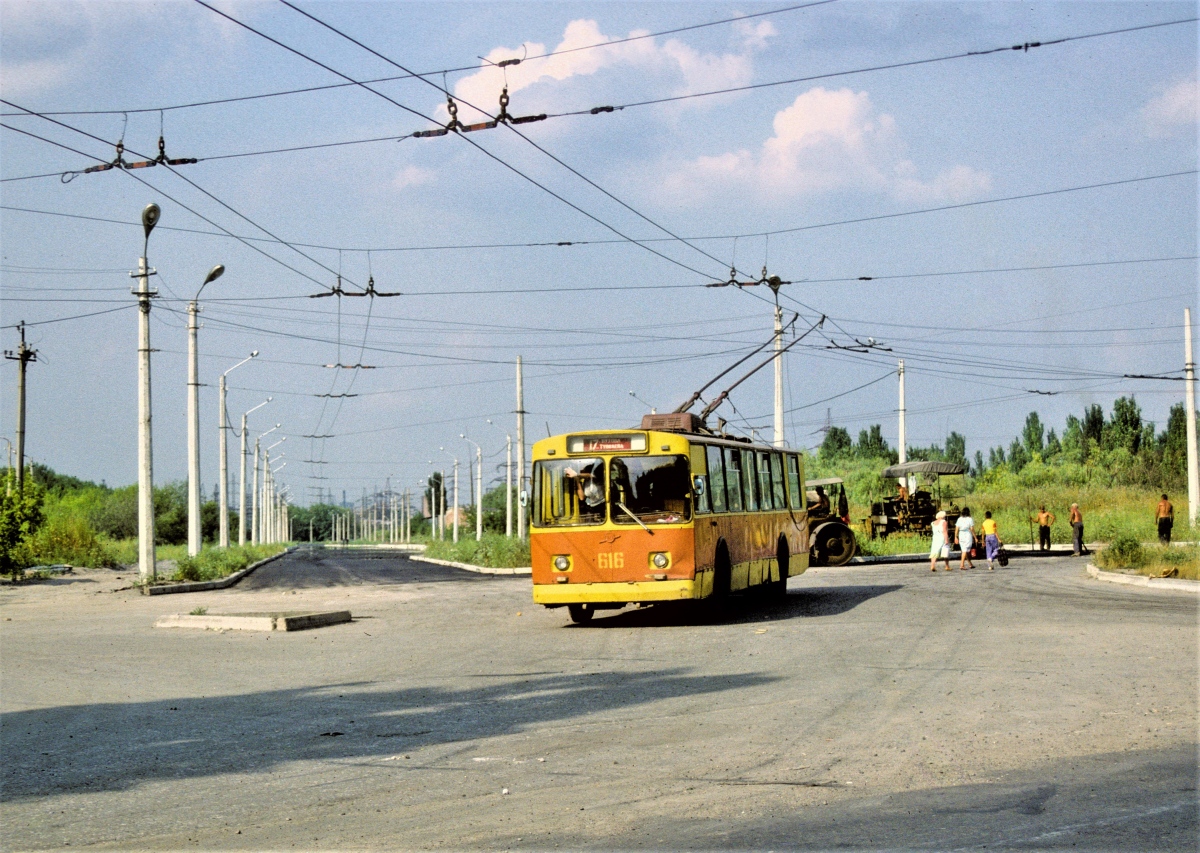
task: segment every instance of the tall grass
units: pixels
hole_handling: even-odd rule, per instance
[[[242,570],[253,563],[271,556],[285,550],[287,546],[281,543],[259,545],[233,546],[226,548],[207,548],[195,557],[184,556],[178,560],[174,581],[204,581],[221,579]]]
[[[25,561],[31,565],[44,564],[66,564],[82,567],[115,567],[119,562],[116,552],[97,537],[93,529],[81,518],[64,515],[49,518],[22,547],[26,550]]]
[[[1107,547],[1097,553],[1095,560],[1099,567],[1107,569],[1127,569],[1152,577],[1176,577],[1193,580],[1200,580],[1200,545],[1193,544],[1184,546],[1145,545],[1133,535],[1120,535]]]
[[[474,538],[461,538],[459,542],[435,540],[430,541],[424,553],[427,557],[494,568],[528,567],[531,563],[529,542],[499,534],[485,533],[481,541],[477,542]]]

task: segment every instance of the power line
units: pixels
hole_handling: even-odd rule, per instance
[[[496,65],[485,60],[486,64],[454,67],[418,73],[411,73],[351,82],[301,88],[289,90],[155,107],[98,110],[46,111],[44,115],[116,115],[157,113],[323,91],[369,84],[392,82],[424,76],[432,76],[481,70]],[[827,4],[837,0],[817,0],[813,2],[784,7],[650,33],[527,56],[508,64],[515,65],[565,54],[606,47],[683,32],[790,12]],[[0,116],[21,115],[12,113],[0,113]]]
[[[705,273],[666,255],[625,234],[615,227],[570,201],[483,147],[468,137],[457,134],[480,152],[540,189],[618,236],[671,263],[705,278],[712,279]],[[298,50],[293,48],[208,4],[203,0],[194,0],[199,4],[243,28],[313,64],[354,83],[353,78]],[[358,83],[359,86],[407,112],[433,122],[433,119],[364,84]]]

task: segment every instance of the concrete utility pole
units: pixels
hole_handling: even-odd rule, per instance
[[[219,528],[218,547],[228,548],[230,543],[228,516],[229,507],[228,492],[228,453],[227,448],[228,418],[226,402],[226,377],[232,371],[258,355],[258,351],[254,350],[250,355],[221,374],[219,378],[219,493],[218,498]],[[244,489],[244,460],[243,462],[243,491]]]
[[[898,460],[901,464],[906,462],[906,426],[905,379],[904,360],[899,360],[898,372],[899,382],[899,413]]]
[[[472,502],[475,508],[476,522],[476,541],[481,541],[482,535],[482,453],[481,446],[475,442],[466,438],[464,434],[460,434],[460,438],[464,439],[467,443],[475,446],[477,459],[477,470],[475,482],[476,486],[472,489],[473,495]],[[468,480],[470,481],[470,466],[468,472]]]
[[[239,520],[239,527],[238,544],[243,547],[246,543],[247,531],[247,444],[248,440],[247,419],[249,414],[271,402],[272,397],[268,397],[264,402],[257,405],[243,414],[241,420],[240,445],[241,456],[240,473]],[[252,494],[249,499],[253,500]]]
[[[160,207],[152,203],[143,208],[142,217],[145,237],[143,254],[139,261],[139,270],[135,277],[139,279],[139,288],[132,293],[138,298],[139,314],[139,360],[138,367],[139,389],[138,452],[139,469],[138,490],[139,541],[138,546],[140,583],[147,584],[156,578],[155,524],[153,500],[151,375],[151,356],[149,319],[151,299],[157,296],[157,291],[150,290],[148,277],[156,273],[147,265],[148,239],[161,214]]]
[[[1195,527],[1200,506],[1200,464],[1198,460],[1195,388],[1195,365],[1193,357],[1191,316],[1189,308],[1184,308],[1185,341],[1185,395],[1188,491],[1189,504],[1188,515],[1190,525]]]
[[[773,446],[781,448],[785,446],[784,425],[783,365],[782,355],[783,335],[782,310],[776,301],[774,313],[774,423]]]
[[[523,493],[525,480],[525,439],[524,418],[525,414],[523,399],[523,380],[522,359],[519,355],[516,360],[516,401],[517,461],[517,493]],[[519,500],[517,515],[517,535],[519,539],[524,539],[526,534],[526,500]]]
[[[25,338],[25,325],[23,321],[17,325],[20,333],[20,342],[15,353],[11,351],[4,351],[5,359],[18,361],[17,425],[16,430],[16,454],[17,458],[16,479],[18,493],[23,492],[25,447],[26,395],[26,367],[29,362],[36,362],[37,351],[28,347]]]
[[[454,476],[454,508],[453,531],[453,542],[457,543],[459,539],[459,508],[460,504],[459,489],[459,480],[458,476],[459,470],[459,462],[455,457],[453,470]]]
[[[221,276],[226,268],[219,263],[211,269],[193,300],[188,303],[188,420],[187,427],[188,449],[188,554],[193,557],[199,554],[202,545],[199,438],[200,434],[198,358],[198,314],[200,310],[198,301],[204,287]]]
[[[506,435],[506,537],[511,538],[513,534],[513,464],[512,441],[511,435]]]

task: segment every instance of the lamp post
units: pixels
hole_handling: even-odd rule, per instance
[[[264,541],[269,543],[278,541],[280,492],[275,488],[275,474],[287,465],[287,461],[271,469],[268,464],[266,472],[268,484],[264,494],[265,500],[264,506],[266,510],[264,514],[263,535]],[[283,457],[282,452],[277,459]]]
[[[265,401],[252,408],[243,414],[241,418],[240,441],[240,484],[239,507],[239,528],[238,543],[240,547],[246,545],[247,518],[246,514],[247,506],[247,442],[248,438],[247,425],[247,419],[249,414],[271,402],[273,398],[269,396]]]
[[[274,473],[270,466],[270,451],[284,441],[286,437],[263,449],[263,463],[264,467],[260,501],[261,512],[259,527],[259,542],[268,542],[273,522]],[[281,452],[278,458],[282,458],[284,454]]]
[[[251,532],[251,544],[260,544],[260,488],[259,473],[260,447],[261,439],[281,426],[279,423],[256,438],[254,450],[254,469],[252,499]]]
[[[188,450],[188,554],[193,557],[199,554],[202,544],[199,442],[199,390],[198,367],[198,300],[205,286],[220,277],[226,268],[219,263],[211,269],[193,299],[188,303],[188,423],[187,428]]]
[[[228,498],[227,418],[226,397],[226,375],[257,356],[259,351],[254,350],[250,355],[221,374],[219,378],[219,504],[219,534],[218,541],[219,547],[225,548],[229,547]]]
[[[465,436],[465,434],[460,434],[460,437],[468,443],[475,446],[476,450],[477,463],[475,495],[476,495],[475,505],[476,525],[476,541],[481,541],[482,535],[482,450],[480,445]]]
[[[139,317],[138,377],[139,381],[138,426],[138,549],[139,579],[142,584],[147,584],[154,579],[156,571],[156,555],[154,539],[155,525],[153,499],[151,382],[151,357],[149,317],[151,300],[158,293],[149,289],[149,277],[156,272],[148,267],[148,239],[161,214],[160,208],[153,203],[146,206],[142,213],[145,240],[138,273],[139,289],[133,292],[138,299]]]
[[[459,467],[459,460],[452,453],[445,451],[444,447],[439,447],[440,452],[445,453],[453,459],[453,482],[454,486],[453,497],[453,506],[454,512],[452,534],[452,541],[457,544],[459,536],[459,515],[458,511],[459,505],[458,473]]]

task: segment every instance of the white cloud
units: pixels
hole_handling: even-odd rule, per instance
[[[767,20],[760,20],[754,23],[747,21],[738,21],[733,24],[734,31],[741,37],[745,46],[752,50],[760,50],[765,48],[770,38],[778,34],[773,23]]]
[[[510,96],[537,83],[561,83],[573,78],[594,75],[606,69],[631,68],[664,76],[673,76],[677,82],[675,93],[739,86],[750,82],[752,70],[751,52],[762,47],[776,31],[768,21],[755,26],[743,25],[744,53],[711,54],[701,53],[674,38],[660,42],[648,38],[608,45],[616,39],[602,33],[596,21],[580,18],[568,24],[558,45],[553,48],[554,54],[544,59],[532,59],[503,70],[496,66],[503,60],[547,53],[547,47],[540,43],[529,43],[517,48],[498,47],[489,52],[485,58],[491,64],[458,81],[453,88],[457,98],[492,111],[506,79]],[[633,30],[628,37],[645,36],[646,30]],[[607,46],[563,52],[598,44]]]
[[[393,178],[392,186],[397,189],[403,189],[432,183],[436,177],[434,172],[413,165],[409,165],[400,170]]]
[[[847,189],[883,192],[903,200],[952,201],[973,197],[990,188],[990,177],[966,165],[956,165],[925,181],[918,177],[918,167],[903,156],[903,148],[893,116],[876,111],[867,93],[848,89],[828,90],[818,87],[799,95],[792,104],[774,115],[773,133],[756,152],[748,149],[697,158],[672,172],[665,186],[676,197],[700,199],[738,187],[747,188],[762,195],[779,198]]]
[[[1173,135],[1176,131],[1184,130],[1195,134],[1197,122],[1197,103],[1200,96],[1197,80],[1193,79],[1178,82],[1150,100],[1141,111],[1141,116],[1144,123],[1146,132],[1149,136],[1158,138]]]

